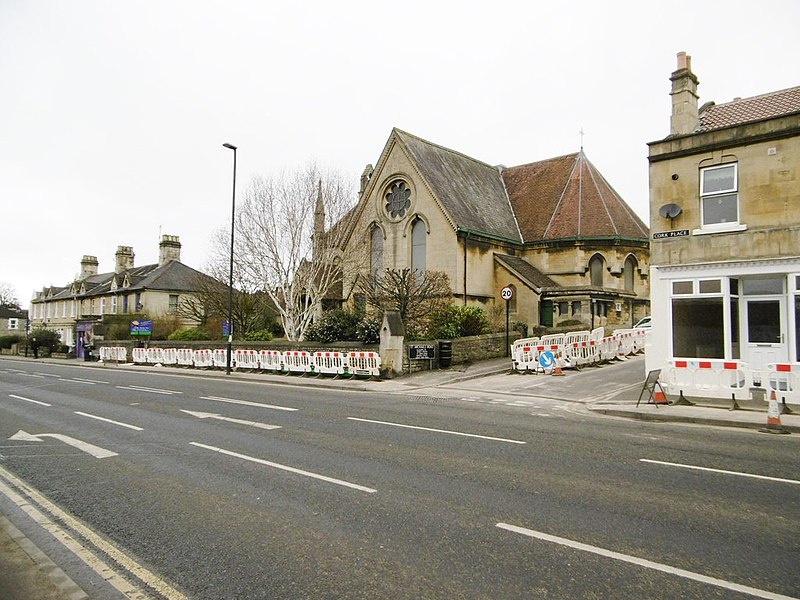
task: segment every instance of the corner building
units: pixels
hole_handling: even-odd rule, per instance
[[[699,358],[733,360],[744,362],[757,386],[775,363],[797,363],[800,358],[800,86],[721,104],[710,102],[698,108],[698,79],[691,69],[691,57],[679,52],[677,70],[670,76],[672,105],[671,132],[665,139],[649,143],[652,323],[651,338],[647,350],[647,370],[666,368],[671,360]]]

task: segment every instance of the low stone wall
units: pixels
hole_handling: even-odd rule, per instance
[[[506,336],[504,332],[500,333],[486,334],[461,338],[452,339],[452,365],[465,364],[495,358],[504,357],[506,353]],[[440,340],[424,340],[420,341],[405,341],[404,346],[404,373],[410,373],[439,367],[438,358],[439,353],[438,349]],[[436,346],[437,360],[432,361],[426,360],[409,360],[409,351],[407,347],[411,344],[430,344]],[[517,332],[511,332],[509,336],[509,345],[522,336]]]

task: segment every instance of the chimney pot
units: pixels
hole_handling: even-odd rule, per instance
[[[169,235],[163,234],[159,245],[159,266],[163,266],[171,261],[180,261],[181,244],[179,240],[179,236]]]

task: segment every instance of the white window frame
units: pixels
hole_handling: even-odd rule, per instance
[[[9,318],[8,321],[8,330],[17,330],[19,329],[18,320],[17,318]]]
[[[692,233],[697,234],[733,231],[740,231],[746,229],[746,226],[740,223],[741,215],[740,196],[738,183],[739,179],[738,174],[738,163],[734,162],[700,168],[699,197],[700,201],[700,228]],[[735,221],[712,223],[705,223],[705,202],[714,198],[728,195],[735,195],[736,199],[736,217]],[[716,170],[727,169],[733,168],[733,187],[727,189],[710,192],[705,192],[705,174]]]

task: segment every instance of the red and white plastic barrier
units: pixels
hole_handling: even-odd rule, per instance
[[[110,361],[123,362],[127,362],[127,351],[125,347],[104,347],[99,347],[99,356],[101,361],[105,362]]]
[[[316,366],[316,369],[319,374],[336,375],[343,375],[347,366],[347,357],[344,353],[338,352],[314,352],[313,359]]]
[[[770,390],[774,391],[778,399],[785,399],[791,402],[800,403],[800,363],[769,363],[766,367],[767,374],[766,379],[766,383]]]
[[[146,363],[151,364],[163,363],[163,348],[151,347],[147,348],[146,355]]]
[[[256,370],[260,369],[260,359],[259,354],[256,350],[246,349],[236,349],[234,353],[236,368],[241,369]]]
[[[132,348],[132,359],[135,364],[147,364],[147,349],[143,348]]]
[[[227,348],[220,348],[212,350],[213,362],[213,366],[216,368],[227,368]],[[235,367],[235,357],[232,351],[231,356],[231,362],[230,367],[233,368]]]
[[[682,392],[686,395],[728,399],[735,393],[741,400],[749,392],[749,388],[753,385],[752,372],[746,363],[739,361],[731,361],[720,359],[677,359],[668,361],[668,366],[665,375],[662,380],[665,391],[675,394]]]
[[[173,348],[164,348],[162,353],[162,357],[161,364],[168,365],[173,365],[177,364],[177,349]]]
[[[214,355],[211,349],[199,349],[194,351],[194,367],[199,368],[212,368],[214,365]]]
[[[259,354],[261,370],[276,372],[281,372],[285,369],[284,364],[283,352],[271,350],[261,350]]]
[[[305,373],[314,372],[314,367],[311,353],[304,351],[289,351],[284,353],[284,361],[285,369],[291,373]]]
[[[176,350],[176,364],[183,366],[194,366],[194,351],[190,349],[182,348]]]
[[[381,360],[379,354],[375,352],[350,352],[347,356],[347,364],[349,374],[359,376],[365,376],[380,377],[380,372]]]

